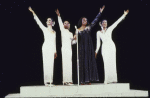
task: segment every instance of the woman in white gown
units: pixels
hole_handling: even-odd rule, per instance
[[[107,20],[103,20],[101,25],[101,22],[100,25],[102,29],[102,30],[97,32],[97,45],[95,53],[95,57],[96,57],[100,47],[100,39],[101,39],[103,43],[102,46],[102,55],[104,63],[105,77],[104,83],[106,84],[111,83],[115,83],[117,82],[117,78],[116,63],[116,47],[112,39],[112,32],[117,25],[124,19],[127,14],[128,14],[129,10],[125,11],[124,12],[124,13],[114,24],[107,28]]]
[[[47,22],[47,27],[44,26],[39,19],[35,13],[32,9],[33,8],[29,7],[29,12],[30,10],[33,14],[34,18],[39,26],[42,30],[44,35],[44,41],[42,49],[43,59],[43,66],[44,78],[44,82],[45,86],[47,86],[53,82],[53,74],[54,62],[54,58],[58,57],[57,56],[56,51],[56,32],[52,29],[52,25],[53,27],[55,23],[52,19],[53,18],[48,18],[46,24]]]
[[[72,78],[72,48],[71,44],[74,44],[73,41],[74,43],[73,38],[73,34],[69,31],[70,27],[70,23],[67,21],[66,20],[63,24],[61,17],[60,16],[59,10],[57,8],[56,13],[58,16],[58,21],[61,32],[62,46],[61,50],[62,52],[62,58],[63,74],[63,84],[68,85],[73,85]]]

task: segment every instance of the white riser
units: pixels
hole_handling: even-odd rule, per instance
[[[106,84],[108,85],[100,84],[85,85],[81,85],[78,87],[77,85],[71,86],[58,86],[58,85],[53,87],[37,86],[30,86],[22,87],[20,88],[20,92],[21,96],[25,96],[27,95],[31,96],[34,95],[32,96],[36,95],[34,96],[52,95],[50,94],[54,95],[58,95],[67,94],[65,95],[72,94],[97,94],[101,92],[108,92],[108,93],[113,91],[114,92],[124,92],[129,90],[129,85],[128,83],[124,84],[119,83],[117,84]]]
[[[17,98],[32,97],[148,97],[148,91],[143,91],[137,90],[139,91],[135,90],[131,90],[129,91],[124,92],[120,93],[122,92],[117,92],[103,93],[102,92],[99,94],[81,94],[67,95],[50,95],[44,96],[46,95],[42,96],[22,96],[19,94],[10,94],[5,97],[6,98],[12,98],[10,97],[15,98],[13,97]]]
[[[78,85],[70,86],[57,85],[52,87],[38,86],[24,86],[20,87],[20,94],[10,94],[5,97],[6,98],[14,97],[18,98],[27,97],[148,97],[148,91],[132,90],[131,91],[129,87],[129,83],[125,83],[109,84],[105,85],[105,84],[96,83],[92,83],[92,85],[80,85],[78,88]]]

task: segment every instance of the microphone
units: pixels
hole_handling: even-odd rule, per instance
[[[75,28],[77,31],[77,26],[75,24]]]

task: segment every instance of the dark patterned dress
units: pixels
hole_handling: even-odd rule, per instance
[[[79,32],[78,37],[78,52],[79,56],[78,54],[79,58],[79,81],[80,85],[81,83],[83,84],[96,81],[99,81],[99,77],[98,74],[96,61],[95,57],[95,53],[94,51],[92,39],[90,35],[91,31],[91,30],[95,24],[96,24],[98,20],[101,15],[101,13],[99,13],[94,20],[88,27],[89,28]]]

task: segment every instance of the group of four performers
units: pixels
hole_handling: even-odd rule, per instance
[[[105,84],[112,83],[116,83],[117,81],[116,60],[116,48],[114,43],[112,39],[112,33],[113,29],[125,18],[129,11],[130,10],[124,11],[124,13],[114,24],[107,28],[107,20],[103,20],[103,21],[99,23],[102,29],[97,32],[97,45],[95,53],[94,51],[93,44],[91,36],[90,37],[91,30],[95,25],[98,21],[99,18],[105,7],[104,5],[100,10],[100,11],[94,20],[90,25],[86,17],[83,17],[79,20],[78,25],[79,28],[77,29],[75,34],[73,38],[73,33],[69,32],[70,27],[70,23],[68,21],[64,21],[64,23],[63,23],[58,9],[57,8],[56,13],[58,16],[58,21],[60,28],[61,32],[62,46],[61,50],[62,54],[63,75],[63,84],[66,85],[73,85],[72,78],[72,52],[71,45],[77,43],[77,35],[78,37],[78,48],[79,68],[79,84],[83,85],[86,84],[90,85],[92,81],[99,81],[97,66],[96,61],[96,57],[100,47],[100,39],[101,39],[103,43],[102,48],[102,55],[104,63],[105,76],[105,80],[104,82]],[[56,49],[56,33],[52,28],[55,24],[54,20],[52,18],[48,18],[46,23],[47,27],[44,26],[30,6],[29,8],[29,12],[30,10],[33,14],[34,18],[39,26],[42,30],[44,35],[44,41],[42,49],[43,59],[44,78],[44,82],[45,86],[49,86],[49,84],[53,83],[53,76],[54,60],[57,56]]]

